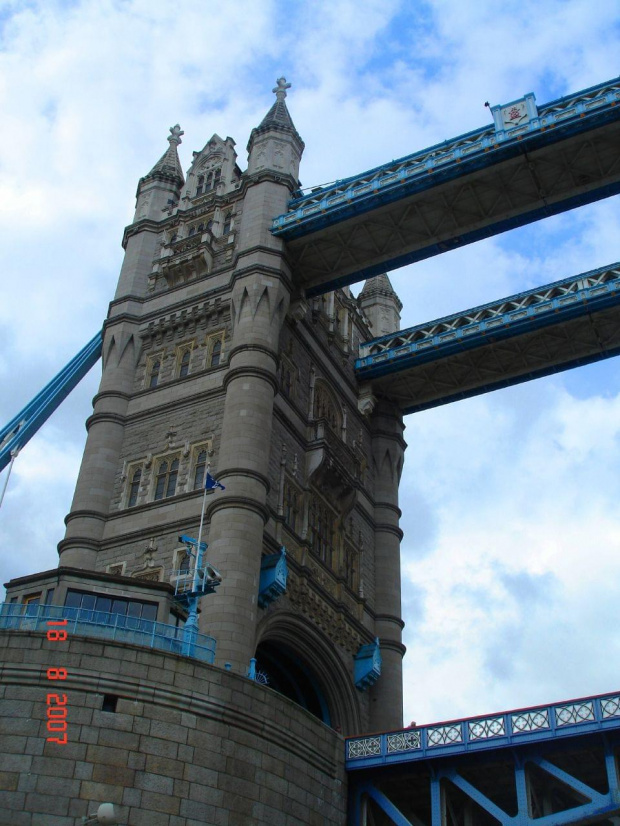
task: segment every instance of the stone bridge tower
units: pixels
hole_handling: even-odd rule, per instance
[[[102,381],[88,425],[88,439],[64,540],[59,544],[60,568],[77,581],[99,576],[99,589],[109,593],[160,595],[186,556],[178,535],[197,535],[207,468],[226,490],[207,493],[206,524],[207,558],[223,577],[219,589],[201,602],[200,631],[217,639],[216,665],[245,676],[252,657],[272,688],[306,708],[330,726],[346,734],[399,727],[402,723],[398,484],[405,450],[402,419],[395,407],[372,398],[355,380],[354,363],[360,341],[398,329],[400,303],[385,275],[371,280],[357,300],[347,288],[307,300],[298,290],[284,243],[270,233],[272,219],[286,210],[291,194],[299,188],[298,172],[304,145],[285,104],[288,85],[282,77],[274,90],[277,99],[249,140],[247,170],[238,167],[234,140],[214,135],[194,157],[185,178],[177,154],[183,133],[178,125],[170,129],[168,150],[138,185],[135,218],[124,234],[125,259],[104,330]],[[285,547],[288,581],[284,594],[261,593],[261,571]],[[368,668],[377,639],[382,661],[381,677]],[[170,621],[183,622],[182,612],[170,611]]]

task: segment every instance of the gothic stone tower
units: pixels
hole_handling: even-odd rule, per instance
[[[386,402],[376,405],[357,384],[353,368],[359,342],[398,329],[400,303],[385,275],[368,282],[357,300],[346,288],[307,301],[297,287],[284,243],[270,233],[272,219],[286,210],[291,193],[299,188],[298,169],[304,146],[285,104],[287,84],[282,77],[274,90],[276,101],[249,139],[247,170],[238,168],[234,140],[214,135],[194,158],[185,180],[177,154],[183,133],[178,125],[170,129],[168,150],[138,185],[135,218],[124,234],[125,259],[104,330],[102,380],[88,424],[88,439],[56,571],[11,582],[8,591],[14,601],[38,591],[41,600],[62,606],[70,591],[157,603],[157,620],[179,624],[185,616],[171,596],[170,573],[183,565],[186,550],[178,541],[179,534],[197,536],[207,467],[226,489],[207,493],[205,535],[208,560],[222,574],[221,586],[201,602],[200,631],[217,639],[215,666],[244,679],[253,656],[272,688],[343,734],[400,727],[402,723],[398,484],[405,447],[401,414]],[[286,592],[273,602],[259,598],[262,563],[285,547],[288,572]],[[382,676],[370,687],[356,683],[355,656],[378,638],[382,661]]]

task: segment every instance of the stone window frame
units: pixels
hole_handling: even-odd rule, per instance
[[[299,371],[290,358],[284,353],[280,353],[279,368],[278,373],[280,389],[284,396],[290,399],[296,399],[299,376]]]
[[[188,482],[188,491],[202,490],[206,476],[206,472],[212,452],[212,438],[193,446],[190,463],[190,470]],[[198,485],[196,485],[196,474],[198,467],[198,458],[203,451],[207,453],[204,470],[203,481]]]
[[[152,458],[154,471],[151,479],[149,500],[161,502],[174,498],[177,492],[179,472],[181,468],[181,452],[178,450]],[[157,491],[159,486],[160,468],[165,463],[170,463],[170,467],[166,471],[163,494],[157,498]],[[170,486],[170,476],[172,472],[172,465],[175,461],[178,463],[175,471],[175,479],[173,492],[169,494],[167,492]]]
[[[144,461],[133,462],[128,468],[126,475],[126,488],[124,500],[126,508],[132,508],[138,506],[140,497],[140,488],[144,481],[144,472],[145,468]],[[134,478],[138,471],[140,474],[136,488],[133,487],[136,481]]]
[[[132,578],[135,579],[147,581],[153,581],[160,582],[164,580],[164,570],[162,566],[155,566],[151,568],[143,568],[132,573]]]
[[[207,369],[219,367],[224,363],[225,345],[225,330],[221,330],[207,335],[205,342],[206,350],[206,367]],[[218,354],[218,361],[216,365],[212,363],[214,353],[213,352],[215,345],[219,342],[220,346],[220,350]]]
[[[303,529],[304,513],[304,493],[301,488],[290,476],[286,475],[283,480],[282,503],[282,512],[284,524],[288,530],[297,535],[301,535]],[[291,520],[291,510],[293,514],[293,518]]]
[[[125,576],[126,569],[127,565],[126,561],[111,563],[106,566],[106,573],[121,576]],[[120,572],[112,569],[120,568]]]
[[[176,548],[173,553],[173,561],[172,570],[175,572],[185,570],[189,573],[191,571],[192,563],[192,558],[186,553],[186,549],[184,548]],[[183,564],[181,563],[188,559],[187,568],[183,568]]]
[[[324,419],[335,434],[341,437],[344,419],[342,408],[328,383],[323,379],[317,378],[314,388],[312,413],[313,419]]]
[[[175,350],[175,367],[174,372],[175,378],[184,378],[191,374],[192,353],[196,345],[195,339],[188,342],[185,342],[177,346]],[[183,375],[181,375],[184,366],[183,363],[183,359],[186,353],[189,353],[189,360],[187,364],[187,372]]]
[[[129,465],[125,476],[126,484],[125,491],[123,499],[124,507],[128,509],[140,506],[141,488],[145,480],[145,460],[134,461]],[[134,476],[139,470],[140,476],[137,482],[137,487],[135,490],[135,501],[132,501],[134,491],[133,487],[134,483]]]
[[[151,354],[147,357],[144,382],[144,389],[149,390],[155,389],[160,386],[163,366],[166,351],[162,350]],[[155,384],[152,384],[152,377],[154,365],[159,360],[159,367],[157,373]]]
[[[308,537],[311,553],[333,572],[337,572],[337,567],[340,557],[340,546],[337,527],[338,519],[338,513],[327,500],[322,497],[315,488],[310,491],[310,499],[308,507]],[[331,537],[325,545],[328,534],[322,526],[326,523],[325,515],[330,516],[331,528]],[[320,520],[314,520],[314,514],[319,510]],[[319,542],[317,547],[317,537]]]

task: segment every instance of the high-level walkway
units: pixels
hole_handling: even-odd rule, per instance
[[[620,825],[620,793],[618,777],[618,754],[620,747],[620,695],[615,693],[541,706],[348,739],[346,743],[346,762],[350,787],[349,826],[550,826],[597,824]]]
[[[272,232],[287,241],[298,285],[310,296],[406,265],[507,230],[620,192],[620,77],[536,108],[533,93],[509,104],[491,107],[495,123],[291,200],[288,212],[274,219]]]
[[[575,276],[361,344],[356,369],[358,378],[369,383],[375,396],[388,398],[398,404],[405,413],[412,413],[620,354],[620,262]]]

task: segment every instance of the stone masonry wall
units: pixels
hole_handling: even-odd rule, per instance
[[[66,642],[50,642],[40,633],[4,630],[0,635],[0,823],[9,826],[73,826],[79,817],[96,810],[100,802],[113,802],[121,823],[130,826],[253,826],[258,823],[273,826],[334,826],[345,823],[346,793],[343,738],[286,698],[238,675],[182,657],[133,646],[71,636]],[[56,692],[68,694],[68,745],[46,743],[46,696]],[[65,682],[47,680],[46,668],[65,667],[69,673]],[[118,696],[116,712],[102,711],[103,694]]]

